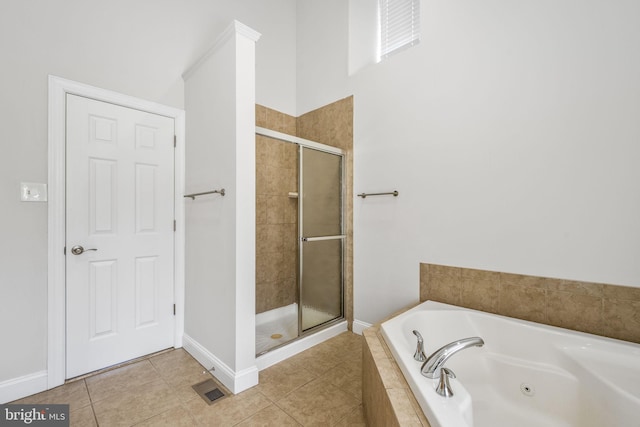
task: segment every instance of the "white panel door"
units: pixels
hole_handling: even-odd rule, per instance
[[[66,188],[66,300],[67,321],[66,342],[66,377],[70,378],[173,346],[174,322],[173,306],[174,300],[174,120],[170,118],[73,95],[67,95]]]

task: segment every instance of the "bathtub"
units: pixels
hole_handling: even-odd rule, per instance
[[[382,334],[416,398],[432,427],[496,427],[500,426],[537,427],[575,426],[586,427],[640,426],[640,345],[486,313],[431,301],[427,301],[381,324]],[[444,365],[454,371],[456,378],[450,380],[453,396],[446,399],[435,392],[437,380],[425,378],[420,372],[421,363],[412,359],[417,344],[414,329],[423,335],[426,356],[442,346],[458,339],[475,336],[483,338],[486,345],[466,349],[452,356]]]

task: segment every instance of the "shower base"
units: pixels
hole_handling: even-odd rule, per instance
[[[298,336],[298,305],[294,302],[293,304],[264,312],[256,315],[256,354],[260,354],[272,348],[285,343]]]
[[[287,342],[298,336],[298,303],[293,304],[264,312],[256,315],[256,354],[260,354],[271,349]],[[304,307],[303,326],[303,330],[333,320],[337,316],[309,307]]]

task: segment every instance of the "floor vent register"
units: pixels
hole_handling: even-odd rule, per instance
[[[220,386],[212,379],[207,380],[202,382],[194,385],[192,387],[197,394],[206,402],[210,405],[226,397],[225,393],[221,390]]]

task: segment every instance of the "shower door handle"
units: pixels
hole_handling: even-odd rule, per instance
[[[345,239],[347,235],[334,235],[332,236],[309,237],[301,237],[301,241],[306,242],[318,241],[329,240]]]

